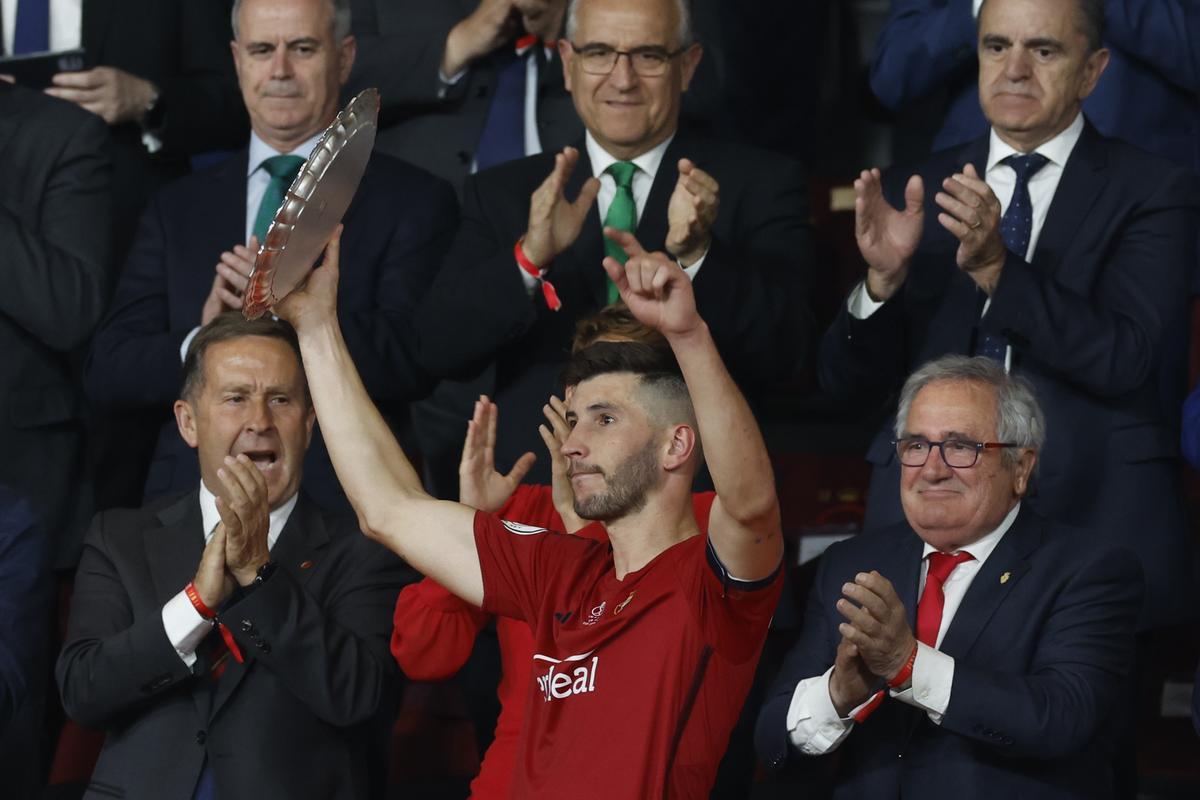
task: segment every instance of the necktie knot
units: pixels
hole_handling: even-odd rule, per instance
[[[305,160],[299,156],[293,155],[276,155],[263,160],[261,167],[274,179],[278,180],[285,179],[290,184],[295,178]]]
[[[617,189],[631,189],[633,177],[639,168],[633,162],[619,161],[610,165],[605,171],[613,176]]]
[[[936,581],[939,585],[943,584],[956,567],[960,564],[975,559],[970,553],[964,551],[953,555],[934,551],[928,556],[929,566],[927,581]]]
[[[1006,158],[1001,162],[1012,168],[1016,174],[1018,184],[1025,183],[1046,165],[1050,161],[1047,157],[1039,153],[1032,153],[1023,155],[1013,155]]]

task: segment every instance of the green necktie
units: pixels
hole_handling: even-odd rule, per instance
[[[265,159],[260,166],[269,174],[270,179],[259,206],[252,232],[257,238],[260,245],[264,242],[265,236],[271,222],[282,203],[286,193],[305,161],[302,157],[291,155],[277,155]]]
[[[616,186],[615,194],[609,206],[604,222],[604,226],[631,233],[635,231],[637,224],[637,211],[632,192],[632,179],[638,168],[633,162],[618,161],[610,165],[605,171],[613,176]],[[624,265],[628,258],[620,244],[604,236],[605,254]],[[607,281],[607,295],[609,305],[619,300],[619,293],[612,281]]]

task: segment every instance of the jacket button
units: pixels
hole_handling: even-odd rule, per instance
[[[241,628],[244,632],[248,632],[254,629],[251,620],[247,619],[242,619],[241,622]]]
[[[204,745],[206,740],[206,732],[203,730],[198,730],[196,733],[195,738],[197,745]]]
[[[264,654],[269,654],[271,651],[271,645],[265,642],[258,645],[261,650]]]

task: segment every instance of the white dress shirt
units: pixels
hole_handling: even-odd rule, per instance
[[[829,688],[832,665],[824,674],[798,682],[786,719],[789,737],[794,745],[805,755],[821,755],[837,748],[854,727],[853,716],[859,709],[853,709],[848,717],[841,717],[834,707]],[[954,658],[935,648],[919,642],[910,686],[902,690],[888,690],[892,698],[924,710],[932,722],[939,725],[949,703],[954,676]],[[968,589],[984,563],[1013,523],[1020,509],[1019,501],[995,530],[957,552],[969,552],[975,559],[958,564],[943,584],[945,602],[936,641],[939,647]],[[925,543],[917,597],[923,593],[928,569],[928,555],[936,549]]]
[[[1024,260],[1031,261],[1051,204],[1068,159],[1083,132],[1084,120],[1081,112],[1068,127],[1054,138],[1033,150],[1047,157],[1048,163],[1030,178],[1028,183],[1032,212],[1031,237]],[[1001,203],[1001,215],[1007,211],[1015,189],[1016,173],[1010,165],[1000,163],[1003,159],[1020,152],[1000,139],[993,128],[990,134],[989,154],[983,178]],[[869,297],[863,281],[851,293],[848,300],[848,310],[856,319],[866,319],[884,304]],[[990,297],[982,310],[985,315],[990,305]],[[935,191],[934,187],[926,187],[926,191]],[[1011,359],[1006,357],[1006,368]]]
[[[82,0],[49,0],[49,50],[54,52],[74,49],[80,47],[82,39]],[[15,31],[18,0],[0,0],[0,21],[2,21],[4,54],[12,54]]]
[[[165,632],[179,656],[190,669],[196,661],[196,649],[212,627],[211,623],[199,615],[183,588],[163,606],[161,614]],[[213,493],[201,482],[199,496],[204,536],[207,545],[221,520]],[[268,550],[273,548],[298,501],[298,492],[269,514]]]
[[[248,244],[252,235],[259,208],[271,179],[270,176],[262,166],[266,159],[278,155],[296,155],[307,160],[316,144],[324,133],[323,129],[287,153],[280,153],[266,143],[255,133],[251,133],[248,157],[248,170],[246,188],[246,216],[244,241]],[[182,341],[180,348],[181,362],[185,360],[187,350],[201,326],[195,326]]]

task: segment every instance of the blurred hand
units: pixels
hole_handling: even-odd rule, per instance
[[[52,77],[52,85],[44,90],[48,94],[72,102],[101,117],[110,125],[126,122],[141,122],[149,105],[158,93],[152,83],[117,68],[102,66],[87,71],[59,73]]]
[[[856,195],[855,205],[856,239],[861,253],[868,265],[867,287],[870,295],[877,301],[888,300],[906,279],[908,266],[922,236],[924,220],[924,189],[922,179],[916,175],[910,177],[905,190],[905,209],[901,211],[893,208],[883,196],[880,170],[873,169],[862,172],[854,184]]]
[[[691,281],[681,267],[664,253],[647,253],[632,234],[605,227],[604,234],[618,243],[629,257],[624,266],[610,256],[603,260],[604,268],[620,293],[620,298],[641,323],[660,332],[668,338],[692,333],[704,324],[698,313]]]
[[[472,418],[468,423],[468,428],[459,467],[459,502],[485,512],[497,512],[510,497],[534,463],[536,456],[530,452],[523,454],[508,474],[501,474],[495,469],[494,452],[498,419],[498,407],[484,395],[475,404]]]
[[[265,477],[247,456],[241,454],[235,458],[226,456],[224,467],[217,471],[221,482],[221,492],[217,494],[217,506],[225,531],[225,563],[233,578],[242,586],[248,586],[253,581],[259,568],[269,560],[268,536],[269,528],[268,490]]]
[[[576,200],[572,203],[565,198],[564,188],[579,159],[579,152],[575,148],[567,147],[555,156],[555,165],[551,173],[531,196],[528,226],[522,247],[527,258],[539,267],[545,267],[560,253],[569,247],[577,238],[599,190],[600,182],[592,176],[585,182]]]
[[[566,409],[562,400],[552,395],[542,411],[548,423],[539,426],[539,432],[548,450],[551,460],[552,484],[552,497],[555,508],[562,519],[565,532],[574,533],[586,526],[588,522],[577,515],[574,510],[574,497],[569,475],[569,461],[562,452],[563,445],[569,435],[570,431],[565,419]]]
[[[248,245],[235,245],[232,250],[223,252],[215,268],[216,273],[211,290],[202,308],[201,325],[205,325],[222,312],[228,310],[241,310],[245,293],[258,251],[258,242],[256,237],[252,236]]]
[[[453,77],[476,60],[487,55],[518,36],[521,29],[521,17],[512,0],[482,0],[475,10],[453,27],[447,37],[440,70],[446,78]]]
[[[681,159],[679,163],[679,178],[668,204],[668,232],[665,244],[667,251],[685,266],[691,266],[706,253],[711,243],[711,227],[717,216],[719,205],[719,184],[713,177],[698,168],[689,159]]]

